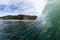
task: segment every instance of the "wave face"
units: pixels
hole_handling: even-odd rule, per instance
[[[59,39],[60,35],[60,29],[59,31],[60,27],[60,20],[59,22],[60,18],[59,15],[60,17],[60,6],[59,2],[60,2],[59,0],[48,0],[48,2],[43,12],[41,17],[38,18],[34,25],[36,25],[37,31],[36,32],[38,35],[38,37],[36,37],[36,40],[38,39],[39,40],[60,40],[60,37]],[[38,32],[39,32],[39,33],[38,34]]]

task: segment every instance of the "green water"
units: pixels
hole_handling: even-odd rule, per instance
[[[25,23],[27,22],[19,21],[0,21],[0,40],[60,40],[60,1],[58,0],[53,1],[55,2],[50,3],[48,2],[42,14],[38,19],[37,17],[37,20],[29,22]]]

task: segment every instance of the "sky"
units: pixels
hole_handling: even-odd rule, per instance
[[[11,15],[16,15],[20,14],[29,15],[37,15],[38,16],[39,15],[40,16],[47,2],[47,0],[0,0],[0,16]]]

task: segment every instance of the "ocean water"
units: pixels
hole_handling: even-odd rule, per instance
[[[27,23],[26,21],[0,21],[0,40],[60,40],[60,4],[59,3],[60,3],[60,1],[59,0],[54,0],[53,1],[51,0],[52,1],[47,3],[47,4],[43,12],[42,15],[35,20],[34,21],[28,21]],[[49,0],[50,1],[50,0]]]
[[[25,26],[31,23],[32,22],[34,21],[16,21],[8,20],[10,21],[2,20],[4,21],[0,21],[0,40],[23,40],[23,39],[26,35],[27,37],[30,32],[29,33],[25,33],[28,32],[30,28],[28,27],[30,26]],[[27,30],[27,28],[28,28],[28,29]]]

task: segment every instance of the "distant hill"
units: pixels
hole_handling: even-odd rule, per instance
[[[33,16],[27,15],[8,15],[0,17],[0,19],[5,20],[34,20],[38,17],[37,16]]]

